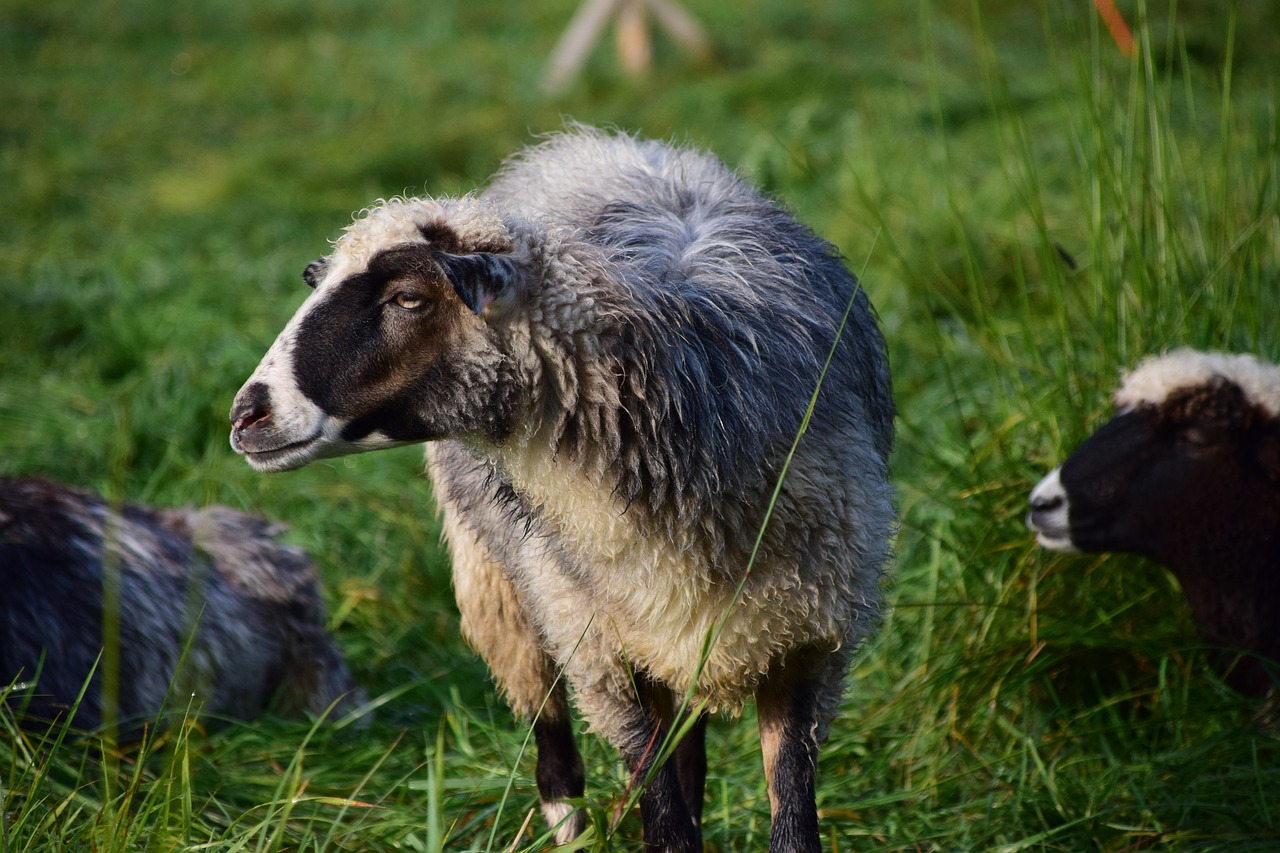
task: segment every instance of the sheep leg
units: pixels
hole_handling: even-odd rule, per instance
[[[770,853],[821,853],[815,797],[815,783],[821,708],[821,686],[808,667],[783,667],[762,684],[757,693],[757,706],[765,771],[771,807],[772,823],[770,842]]]
[[[535,776],[540,798],[542,812],[558,843],[566,843],[576,837],[582,830],[582,815],[567,800],[582,798],[584,791],[584,768],[574,737],[563,686],[557,683],[554,694],[534,724],[534,732],[537,748]]]
[[[511,710],[520,717],[532,719],[538,754],[535,773],[543,814],[559,843],[569,842],[581,832],[584,816],[565,800],[581,797],[584,791],[583,765],[573,735],[566,690],[536,628],[530,622],[516,590],[478,530],[465,526],[450,504],[445,504],[443,522],[453,559],[453,577],[463,636],[480,654],[500,686]]]
[[[686,806],[695,825],[700,827],[705,797],[705,781],[707,765],[705,746],[705,740],[708,716],[701,713],[692,727],[676,747],[675,757],[679,782]]]
[[[673,698],[669,690],[653,683],[641,674],[635,677],[636,695],[620,750],[635,783],[641,783],[649,777],[639,798],[645,849],[667,853],[696,853],[702,849],[700,828],[689,807],[688,793],[681,781],[679,747],[673,760],[654,767],[665,738],[670,731],[674,715]],[[697,766],[696,753],[702,753],[702,743],[699,739],[695,746],[685,747],[693,755],[686,760],[690,773]],[[705,770],[705,754],[701,760]],[[700,801],[697,811],[700,816]]]
[[[694,723],[675,746],[673,754],[682,797],[694,823],[700,827],[705,795],[706,758],[705,743],[707,715],[703,713],[698,715]],[[683,728],[687,715],[677,715],[681,700],[672,691],[650,684],[650,703],[660,722],[664,734]]]

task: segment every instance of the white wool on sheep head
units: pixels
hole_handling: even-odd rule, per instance
[[[1280,415],[1280,368],[1249,355],[1203,352],[1187,348],[1180,348],[1163,355],[1147,357],[1134,369],[1124,374],[1122,384],[1113,398],[1118,412],[1126,412],[1144,405],[1159,405],[1176,391],[1203,385],[1216,377],[1234,383],[1255,404],[1272,416]]]
[[[353,221],[343,229],[343,234],[333,242],[334,251],[322,260],[322,278],[312,286],[321,285],[327,280],[340,280],[367,267],[374,255],[390,247],[411,244],[428,244],[423,229],[434,224],[448,223],[450,228],[466,235],[471,242],[510,247],[511,235],[501,217],[488,205],[469,195],[455,198],[395,197],[377,200],[359,212]]]

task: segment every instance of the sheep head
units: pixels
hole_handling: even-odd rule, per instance
[[[1269,536],[1280,515],[1280,423],[1252,383],[1220,368],[1187,380],[1188,350],[1161,359],[1149,361],[1131,375],[1116,395],[1118,414],[1090,437],[1032,491],[1028,524],[1043,546],[1060,550],[1121,551],[1141,554],[1175,567],[1210,550],[1220,553],[1253,546],[1259,536]],[[1155,382],[1156,377],[1181,376],[1181,382]]]
[[[317,459],[476,433],[500,439],[511,429],[512,401],[506,398],[502,376],[507,360],[493,322],[516,297],[522,277],[501,223],[470,201],[397,200],[379,205],[349,227],[330,255],[307,266],[302,278],[314,290],[294,315],[235,398],[230,414],[232,447],[260,471],[289,470]]]

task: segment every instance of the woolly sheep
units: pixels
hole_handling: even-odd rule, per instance
[[[735,712],[755,694],[772,812],[772,851],[820,849],[814,793],[817,750],[838,707],[851,654],[877,624],[895,514],[887,471],[894,411],[884,345],[871,305],[832,248],[707,154],[584,128],[553,137],[511,159],[478,198],[388,200],[365,212],[303,277],[314,288],[233,402],[231,443],[259,471],[281,471],[322,458],[424,441],[451,552],[463,632],[485,659],[515,711],[533,719],[538,752],[536,776],[545,816],[562,842],[578,834],[583,817],[563,801],[583,794],[583,767],[572,736],[564,680],[591,726],[618,749],[637,781],[654,772],[639,801],[647,847],[676,851],[699,850],[705,766],[705,712]],[[669,763],[654,767],[657,746],[676,724],[686,691],[693,695],[693,727]],[[820,393],[748,572],[754,542],[830,351]]]
[[[1066,551],[1127,551],[1164,563],[1179,580],[1204,640],[1222,651],[1214,659],[1231,685],[1247,693],[1263,693],[1280,675],[1280,539],[1280,368],[1248,356],[1180,350],[1145,360],[1127,376],[1114,398],[1118,413],[1033,489],[1027,523],[1045,547]]]
[[[273,703],[283,712],[323,714],[333,702],[353,703],[356,691],[339,650],[324,629],[315,569],[302,551],[274,540],[279,528],[257,517],[219,507],[200,509],[158,509],[128,504],[115,508],[97,496],[40,478],[0,479],[0,694],[16,679],[20,686],[10,691],[7,702],[31,721],[66,717],[93,671],[86,694],[74,712],[75,726],[96,729],[104,718],[102,673],[104,578],[110,565],[119,571],[118,719],[129,733],[160,715],[172,687],[169,709],[184,712],[190,691],[205,714],[241,718],[255,717]]]

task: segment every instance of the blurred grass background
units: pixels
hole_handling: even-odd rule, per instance
[[[379,708],[366,728],[273,720],[214,729],[184,724],[140,751],[34,738],[0,717],[0,850],[504,850],[542,847],[525,732],[502,708],[479,661],[461,644],[432,502],[416,448],[337,460],[278,477],[255,475],[227,446],[229,400],[304,294],[298,275],[360,207],[393,193],[461,194],[478,187],[505,155],[570,118],[707,147],[781,199],[846,255],[879,308],[890,345],[901,417],[895,471],[903,514],[891,618],[858,663],[847,709],[821,759],[819,801],[830,850],[1273,850],[1280,846],[1280,735],[1274,718],[1220,685],[1205,667],[1178,588],[1161,568],[1123,557],[1063,557],[1039,552],[1021,523],[1029,487],[1104,418],[1118,371],[1144,354],[1183,344],[1280,356],[1280,137],[1276,119],[1280,10],[1271,0],[1120,1],[1138,42],[1133,57],[1122,56],[1088,0],[687,3],[713,38],[713,60],[696,65],[659,36],[652,73],[638,82],[621,73],[607,38],[566,93],[545,96],[537,81],[578,0],[533,3],[148,0],[0,0],[0,474],[39,473],[123,499],[167,505],[220,502],[281,519],[323,567],[332,627]],[[713,725],[705,835],[712,851],[763,849],[769,820],[753,718]],[[607,824],[627,784],[610,749],[587,736],[589,849],[639,849],[634,818],[610,836]]]

